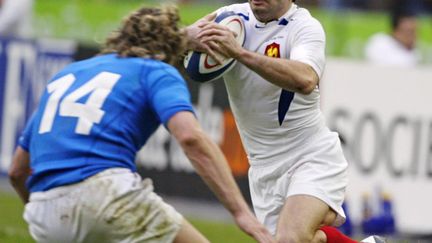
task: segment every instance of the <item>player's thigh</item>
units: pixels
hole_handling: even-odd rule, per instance
[[[63,212],[66,211],[70,211],[66,208],[73,208],[73,205],[61,204],[59,208],[58,200],[54,200],[50,201],[46,200],[36,201],[33,200],[28,203],[25,206],[24,214],[23,215],[25,220],[28,224],[29,233],[36,242],[54,242],[58,241],[71,242],[73,238],[73,235],[70,230],[71,226],[68,222],[70,220],[62,220],[60,215],[64,215]]]
[[[348,164],[344,157],[343,152],[336,134],[329,132],[320,136],[312,143],[305,147],[304,151],[302,151],[303,157],[298,161],[299,165],[295,170],[291,177],[287,189],[286,197],[288,200],[291,196],[300,195],[308,195],[315,201],[327,206],[331,212],[335,211],[337,216],[333,223],[336,227],[345,221],[345,214],[342,205],[345,195],[345,191],[348,181],[347,168]]]
[[[316,232],[323,223],[327,224],[331,224],[336,217],[336,213],[323,201],[313,196],[307,195],[294,195],[287,198],[279,216],[277,228],[277,238],[283,239],[289,237],[303,241],[304,239],[311,240],[314,236]]]
[[[182,225],[179,231],[174,240],[174,243],[188,243],[192,242],[197,243],[208,243],[209,241],[193,226],[186,220],[184,219],[182,223]]]
[[[121,184],[116,188],[120,192],[128,192],[116,195],[107,205],[98,219],[98,223],[99,230],[90,233],[93,233],[87,242],[99,242],[94,239],[100,236],[99,232],[104,235],[110,235],[111,239],[109,242],[144,242],[149,243],[172,242],[182,227],[183,217],[170,205],[164,202],[160,196],[153,192],[153,186],[151,180],[147,179],[141,181],[140,177],[129,178],[127,174],[111,180],[110,190],[114,185]],[[129,183],[125,183],[128,179]]]

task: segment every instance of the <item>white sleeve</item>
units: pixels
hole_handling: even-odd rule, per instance
[[[298,24],[297,28],[295,28],[296,33],[293,37],[291,45],[290,59],[305,63],[311,66],[315,71],[320,78],[323,73],[325,65],[325,33],[320,23],[316,19],[312,19],[306,23]]]

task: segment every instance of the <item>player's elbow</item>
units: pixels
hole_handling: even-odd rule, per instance
[[[309,75],[304,75],[301,77],[299,79],[297,83],[297,88],[296,92],[300,93],[304,95],[308,95],[312,93],[316,87],[318,83],[319,78],[315,75],[311,74]]]
[[[300,93],[304,95],[308,95],[312,93],[317,86],[319,82],[319,77],[317,73],[315,72],[313,68],[307,65],[304,65],[304,67],[301,72],[298,72],[296,77],[295,78],[296,88],[296,92]]]
[[[28,172],[21,169],[15,168],[11,168],[8,172],[8,176],[10,184],[15,187],[17,185],[25,181],[28,176],[29,173]]]
[[[179,142],[185,154],[191,162],[194,168],[203,173],[206,169],[208,167],[208,163],[212,160],[210,159],[211,155],[211,143],[209,139],[201,130],[197,129],[196,131],[189,133],[183,135],[183,136],[179,137],[177,141]]]
[[[205,138],[205,135],[201,127],[194,116],[189,112],[180,112],[174,116],[169,122],[168,126],[172,134],[180,145],[186,154],[191,153],[199,150],[202,145]]]
[[[316,86],[316,83],[311,79],[305,79],[301,81],[299,85],[297,85],[296,90],[296,92],[300,93],[304,95],[308,95],[312,93],[314,90]]]
[[[192,149],[198,146],[202,140],[202,132],[198,129],[193,129],[195,130],[190,130],[187,132],[180,133],[178,137],[177,135],[177,140],[181,146],[185,149]]]

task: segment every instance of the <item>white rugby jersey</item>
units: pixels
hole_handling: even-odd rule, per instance
[[[320,110],[320,101],[318,86],[310,95],[304,95],[287,91],[269,82],[238,61],[233,69],[223,76],[228,92],[231,107],[244,145],[251,165],[275,161],[288,160],[293,151],[300,146],[304,146],[308,137],[312,136],[325,125],[323,116]],[[309,11],[294,4],[280,19],[265,24],[259,21],[254,16],[248,3],[225,6],[219,9],[218,13],[225,11],[233,11],[242,16],[245,24],[246,36],[244,47],[248,50],[270,56],[296,60],[310,65],[321,78],[325,64],[325,34],[320,23],[310,15]]]

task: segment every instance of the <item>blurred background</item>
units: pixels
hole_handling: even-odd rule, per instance
[[[370,234],[386,235],[390,242],[432,242],[432,149],[432,0],[296,0],[297,4],[308,9],[322,24],[327,34],[327,68],[320,84],[322,109],[331,128],[339,133],[350,165],[349,174],[350,178],[345,206],[349,220],[340,229],[357,239]],[[33,110],[46,83],[54,73],[70,62],[93,56],[109,32],[117,28],[123,16],[142,5],[154,6],[163,3],[178,3],[183,24],[187,25],[221,6],[242,1],[185,0],[181,1],[95,0],[0,0],[0,242],[32,242],[22,217],[23,206],[9,186],[6,175],[19,134]],[[213,242],[254,242],[235,228],[229,215],[220,205],[195,173],[176,143],[162,127],[137,155],[140,174],[153,178],[157,192],[181,212]],[[204,128],[221,147],[245,196],[249,199],[247,176],[248,164],[228,103],[223,81],[218,80],[207,84],[188,82],[200,122]]]

